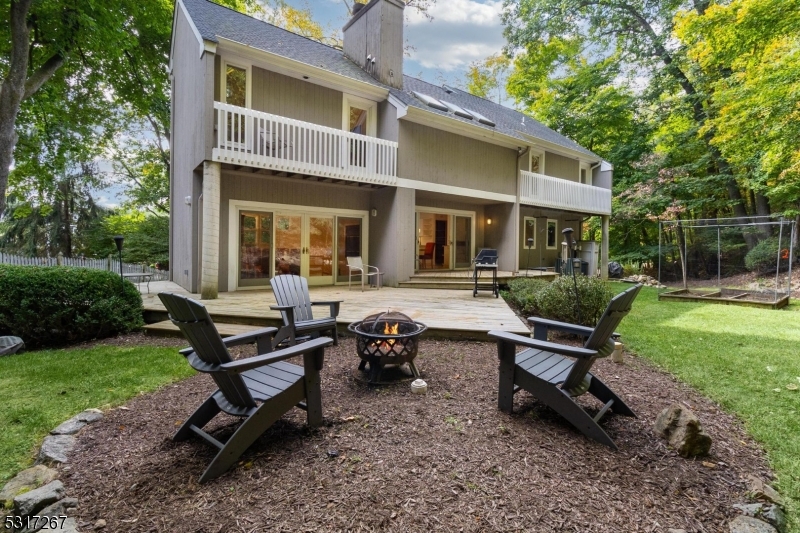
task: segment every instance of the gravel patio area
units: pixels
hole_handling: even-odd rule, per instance
[[[327,350],[322,383],[325,424],[315,431],[305,428],[305,412],[293,409],[250,448],[237,468],[205,486],[196,482],[216,451],[199,439],[174,444],[170,439],[177,426],[214,390],[211,378],[201,375],[136,398],[80,433],[68,472],[62,477],[69,496],[79,498],[78,520],[81,530],[90,530],[99,518],[108,522],[105,531],[128,532],[405,531],[525,531],[638,532],[682,528],[689,532],[727,531],[726,522],[735,515],[731,505],[746,500],[743,478],[749,474],[771,478],[762,450],[747,436],[740,423],[691,389],[629,353],[623,366],[604,359],[595,364],[596,373],[638,413],[639,419],[608,415],[602,424],[621,449],[616,452],[583,437],[564,420],[523,391],[516,395],[514,415],[497,410],[497,362],[495,344],[422,340],[416,363],[429,387],[427,396],[412,395],[408,381],[373,389],[353,377],[358,362],[352,337]],[[711,457],[695,460],[682,459],[651,430],[658,412],[676,400],[689,405],[714,440]],[[230,435],[236,419],[217,417],[217,435]],[[580,399],[599,409],[586,395]]]

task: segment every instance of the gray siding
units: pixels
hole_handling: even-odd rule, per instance
[[[197,290],[198,267],[197,260],[197,217],[196,212],[201,187],[194,171],[206,159],[210,159],[213,139],[213,81],[214,63],[213,54],[205,53],[201,59],[199,52],[200,45],[182,11],[178,8],[173,37],[173,70],[171,104],[171,194],[170,269],[173,281],[192,292]],[[190,198],[191,206],[185,203],[186,196]]]
[[[338,129],[342,129],[343,97],[342,92],[259,68],[252,67],[252,108],[256,110]]]
[[[485,247],[498,249],[498,269],[504,271],[515,271],[517,263],[516,237],[517,229],[517,206],[513,204],[494,204],[485,206],[485,216],[492,219],[492,224],[486,226],[485,235]]]
[[[377,137],[383,139],[397,142],[399,134],[399,123],[397,119],[397,109],[386,100],[378,104]]]
[[[369,241],[370,247],[370,257],[368,263],[377,266],[384,274],[384,284],[388,286],[397,286],[398,281],[406,281],[413,275],[416,256],[415,235],[415,214],[414,209],[415,193],[413,189],[387,187],[373,193],[372,205],[377,211],[378,217],[370,217]]]
[[[402,178],[505,194],[516,195],[517,171],[517,155],[516,151],[414,123],[399,121],[398,175]]]
[[[403,9],[400,4],[388,1],[381,1],[371,3],[346,24],[344,28],[344,54],[383,83],[398,88],[402,88],[403,78]],[[376,56],[376,61],[371,68],[365,69],[367,55]]]
[[[612,185],[613,171],[600,171],[600,167],[598,167],[593,170],[593,180],[592,184],[595,186],[600,187],[607,189],[611,189]]]
[[[228,291],[229,260],[228,247],[230,238],[238,238],[229,231],[229,204],[232,199],[269,203],[284,204],[288,206],[303,206],[368,211],[372,206],[371,194],[370,190],[353,187],[338,186],[292,179],[286,179],[228,173],[223,170],[221,181],[219,288],[220,292]],[[371,216],[369,222],[371,227],[375,218]],[[364,261],[370,263],[367,257]]]
[[[554,153],[546,152],[545,157],[545,173],[546,175],[560,178],[575,182],[579,182],[579,160],[573,159]]]

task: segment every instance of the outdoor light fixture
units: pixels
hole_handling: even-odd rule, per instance
[[[120,273],[122,285],[122,289],[124,293],[124,278],[123,274],[122,253],[124,237],[121,235],[117,235],[113,237],[119,254],[120,268]]]
[[[487,225],[491,225],[492,224],[492,220],[491,218],[487,218]]]
[[[574,258],[572,257],[573,253],[572,252],[577,249],[577,243],[573,238],[573,228],[566,228],[562,230],[567,246],[567,255],[570,257],[564,258],[564,265],[565,267],[568,261],[571,266],[576,302],[576,312],[579,324],[582,322],[581,313],[575,268]]]

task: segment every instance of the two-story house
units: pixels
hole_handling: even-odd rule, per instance
[[[306,276],[311,284],[333,284],[347,281],[346,257],[359,255],[385,272],[384,285],[397,285],[418,271],[467,269],[478,248],[498,248],[500,270],[515,271],[525,267],[552,266],[560,249],[561,231],[567,225],[577,228],[587,216],[603,217],[601,264],[607,263],[608,222],[611,208],[612,168],[595,154],[521,113],[447,86],[437,86],[403,74],[403,3],[398,0],[373,0],[356,11],[344,27],[344,50],[326,46],[205,0],[178,0],[175,7],[170,67],[172,86],[172,132],[170,261],[173,282],[211,299],[219,292],[264,287],[274,274],[290,272]]]

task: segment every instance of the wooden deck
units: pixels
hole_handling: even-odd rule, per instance
[[[411,289],[385,287],[379,290],[356,290],[348,291],[347,286],[328,286],[310,289],[312,300],[342,300],[338,322],[340,334],[344,334],[348,325],[372,314],[389,310],[399,311],[428,326],[427,337],[475,339],[485,340],[487,331],[495,329],[527,335],[531,332],[520,318],[508,307],[502,298],[495,298],[487,292],[480,292],[476,298],[469,291],[431,289],[423,291]],[[224,293],[220,293],[219,299],[203,301],[216,323],[226,324],[219,329],[231,329],[229,335],[242,332],[241,325],[258,326],[279,325],[279,314],[269,309],[269,305],[275,305],[275,300],[270,290],[253,290]],[[147,322],[162,322],[146,327],[148,333],[163,334],[177,331],[171,323],[162,323],[167,317],[163,306],[156,294],[163,291],[185,294],[189,293],[172,282],[150,282],[151,292],[142,294]],[[320,308],[322,314],[328,310]],[[200,295],[193,295],[198,301]]]

